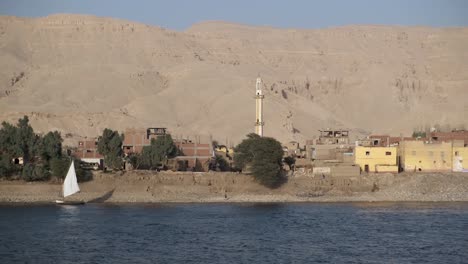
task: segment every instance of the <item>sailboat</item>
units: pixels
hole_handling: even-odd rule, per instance
[[[69,205],[73,205],[84,204],[84,201],[65,201],[65,197],[72,195],[80,191],[80,189],[77,182],[76,174],[74,166],[74,161],[72,161],[72,162],[69,169],[64,181],[63,186],[63,199],[61,200],[56,200],[57,205],[58,204]]]

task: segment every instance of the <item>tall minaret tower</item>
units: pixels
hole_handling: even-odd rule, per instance
[[[263,117],[263,102],[264,96],[262,92],[262,80],[259,76],[256,81],[256,94],[255,98],[256,102],[256,116],[255,129],[255,133],[262,137],[263,135],[263,128],[264,124]]]

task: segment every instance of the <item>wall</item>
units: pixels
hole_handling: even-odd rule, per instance
[[[453,163],[452,162],[452,142],[427,143],[420,141],[405,141],[400,143],[400,156],[401,168],[406,171],[441,172],[447,172],[452,170]]]
[[[453,156],[453,168],[452,168],[454,172],[468,172],[468,147],[453,147],[452,158]]]
[[[366,164],[368,167],[368,172],[378,172],[377,165],[390,165],[397,166],[397,147],[369,147],[357,146],[355,149],[355,164],[359,165],[362,171],[366,171]]]

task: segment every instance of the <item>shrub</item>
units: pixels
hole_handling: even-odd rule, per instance
[[[51,159],[49,164],[51,173],[51,175],[60,179],[64,179],[68,171],[70,164],[70,160],[67,158],[54,158],[52,159]]]
[[[26,181],[39,181],[48,180],[50,176],[46,168],[42,165],[29,164],[25,164],[23,168],[22,174],[22,178]]]

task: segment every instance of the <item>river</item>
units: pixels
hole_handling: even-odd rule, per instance
[[[89,204],[82,206],[31,205],[0,205],[0,263],[468,263],[468,203],[309,203],[247,204]]]

